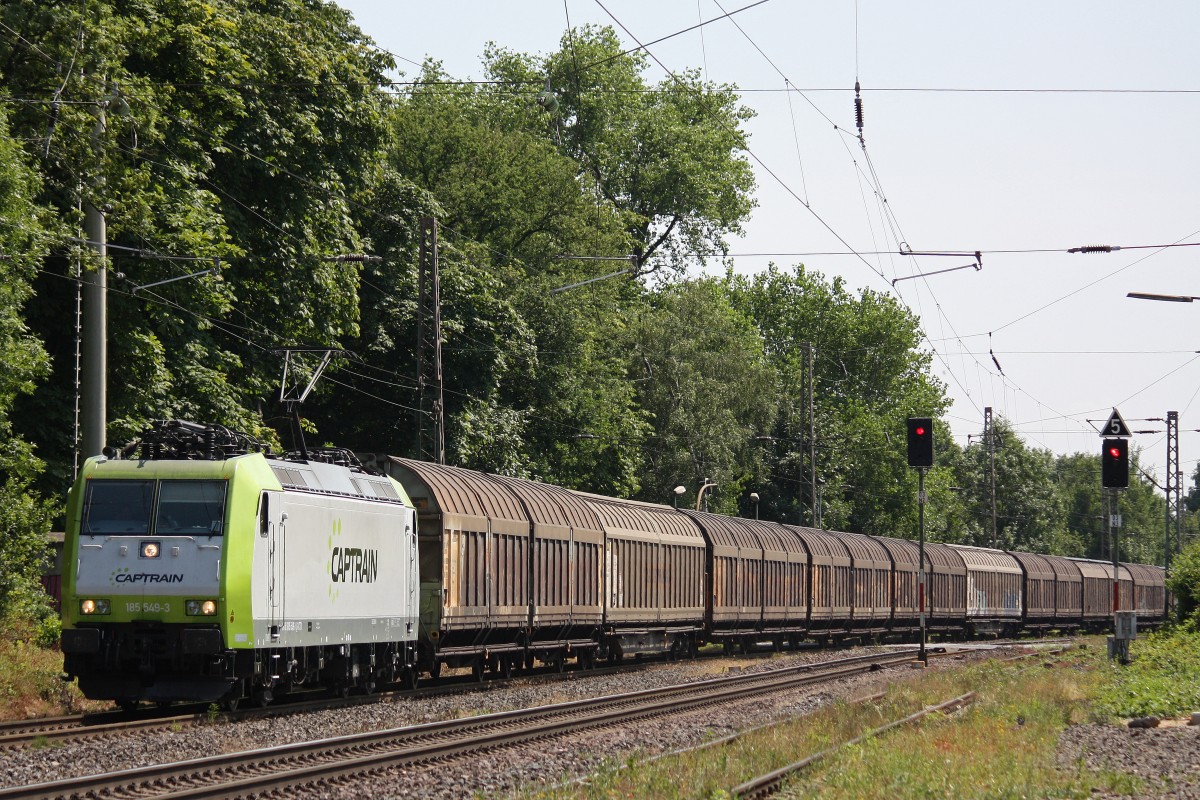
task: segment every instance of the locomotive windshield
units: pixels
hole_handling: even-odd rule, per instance
[[[159,535],[221,535],[223,526],[223,515],[226,485],[224,481],[182,480],[163,480],[160,485],[158,507],[155,524],[155,533]]]
[[[81,533],[85,535],[170,535],[210,536],[222,534],[226,486],[223,480],[162,480],[158,486],[157,506],[155,502],[155,480],[93,480],[89,482],[84,508]]]
[[[118,534],[146,535],[149,530],[155,482],[139,480],[91,480],[88,485],[82,524],[82,535]]]

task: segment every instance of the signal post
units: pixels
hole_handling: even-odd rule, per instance
[[[1109,490],[1112,498],[1109,526],[1111,537],[1113,568],[1113,617],[1114,635],[1109,641],[1109,657],[1118,659],[1122,663],[1128,663],[1128,643],[1136,634],[1136,611],[1124,612],[1120,609],[1119,567],[1121,517],[1119,513],[1119,494],[1129,486],[1129,439],[1131,432],[1117,409],[1114,408],[1102,431],[1102,488]]]
[[[933,464],[933,438],[932,419],[923,417],[909,417],[907,421],[907,457],[909,466],[918,469],[919,481],[918,498],[919,532],[918,604],[920,632],[918,658],[927,666],[926,640],[927,636],[925,602],[926,604],[926,573],[924,549],[924,510],[927,499],[925,488],[925,473]]]

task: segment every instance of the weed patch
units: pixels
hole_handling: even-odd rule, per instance
[[[1086,797],[1095,792],[1137,794],[1142,785],[1137,778],[1122,774],[1059,766],[1055,751],[1063,729],[1087,720],[1089,704],[1109,678],[1100,648],[1073,651],[1052,661],[986,662],[952,670],[922,672],[892,682],[882,700],[855,704],[840,701],[795,721],[760,730],[712,749],[684,753],[645,763],[627,762],[623,770],[613,761],[586,783],[528,795],[539,797],[587,797],[725,798],[733,786],[844,742],[918,710],[973,690],[979,699],[959,712],[931,715],[923,721],[841,749],[795,777],[785,791],[788,796],[819,796],[823,798],[889,798],[932,797],[981,798],[1010,797]]]
[[[1107,667],[1108,683],[1098,695],[1094,710],[1098,719],[1124,718],[1153,715],[1162,717],[1179,715],[1200,710],[1200,632],[1192,624],[1148,635],[1130,644],[1131,664],[1123,666],[1114,664]]]
[[[76,687],[61,680],[62,656],[59,651],[37,645],[33,628],[8,618],[4,623],[0,637],[0,719],[19,719],[31,717],[67,714],[93,707],[83,698]]]

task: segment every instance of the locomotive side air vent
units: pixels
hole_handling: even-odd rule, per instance
[[[298,470],[272,464],[271,468],[275,475],[282,485],[286,486],[302,488],[308,488],[308,484],[302,472]]]
[[[374,487],[376,496],[397,500],[401,499],[399,494],[391,483],[386,481],[370,481],[370,484]]]

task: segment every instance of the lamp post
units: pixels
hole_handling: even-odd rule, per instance
[[[1171,302],[1191,303],[1200,298],[1196,296],[1176,295],[1135,292],[1129,292],[1126,297],[1137,299]]]
[[[686,487],[682,485],[679,485],[673,488],[674,499],[674,508],[678,510],[679,497],[685,493]]]
[[[750,500],[754,503],[755,513],[755,520],[758,521],[759,519],[759,507],[760,497],[757,492],[752,492],[750,495]]]

